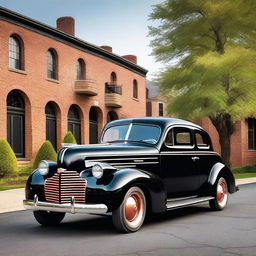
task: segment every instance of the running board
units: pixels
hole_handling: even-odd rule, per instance
[[[198,197],[186,199],[176,200],[167,200],[167,205],[166,203],[167,210],[170,210],[179,208],[189,206],[195,204],[204,202],[208,201],[212,199],[214,199],[214,197],[206,196],[208,197]]]

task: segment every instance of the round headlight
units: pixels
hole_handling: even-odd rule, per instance
[[[92,169],[92,174],[95,178],[100,179],[103,175],[103,168],[99,165],[97,164],[93,166]]]
[[[49,172],[49,166],[47,162],[43,160],[39,163],[38,167],[40,174],[44,176],[48,174]]]

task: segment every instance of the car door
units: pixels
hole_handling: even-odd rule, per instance
[[[200,175],[200,179],[199,179],[201,191],[208,184],[208,180],[210,172],[215,163],[220,162],[221,160],[219,156],[213,150],[211,141],[209,136],[205,131],[197,129],[194,129],[194,134],[197,153],[198,158],[196,162],[196,168],[197,168]]]
[[[172,127],[167,131],[160,151],[161,165],[161,174],[167,193],[167,198],[172,198],[192,196],[196,195],[199,188],[199,174],[198,169],[196,163],[198,157],[195,153],[195,146],[193,132],[190,128],[186,127]]]

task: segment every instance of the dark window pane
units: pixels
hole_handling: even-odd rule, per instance
[[[48,78],[55,79],[57,79],[57,72],[56,67],[57,69],[56,62],[56,57],[54,53],[52,52],[54,51],[49,50],[48,53],[47,57],[48,65],[48,70],[47,75],[48,73]]]
[[[256,138],[256,119],[254,118],[248,118],[248,149],[251,150],[256,150],[256,140],[255,142]]]
[[[11,68],[18,69],[22,69],[22,58],[21,60],[22,52],[21,45],[18,39],[14,37],[10,37],[9,40],[9,67]]]
[[[206,138],[205,134],[197,132],[195,134],[197,147],[199,148],[203,148],[211,146],[210,145],[210,144],[207,137]]]
[[[159,103],[159,116],[163,116],[163,103]]]
[[[190,130],[185,128],[174,128],[174,144],[177,145],[192,145],[192,136]]]
[[[138,96],[138,87],[137,82],[135,79],[133,82],[133,98],[136,98],[137,100]]]
[[[152,103],[151,102],[147,102],[146,105],[146,116],[152,116]]]
[[[77,80],[81,80],[85,79],[85,64],[83,60],[81,59],[80,58],[77,62],[77,74],[76,78]]]
[[[117,80],[117,76],[116,76],[115,72],[112,72],[110,77],[111,83],[112,84],[116,84]]]
[[[52,144],[55,150],[57,150],[57,132],[56,117],[56,113],[54,105],[52,103],[48,103],[45,108],[46,122],[46,140],[49,140]]]

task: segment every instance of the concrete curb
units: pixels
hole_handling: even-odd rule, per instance
[[[23,206],[23,200],[25,197],[25,189],[23,188],[19,189],[14,189],[2,191],[0,191],[0,213],[3,213],[16,211],[25,210]],[[256,176],[255,178],[237,179],[236,181],[236,185],[241,185],[253,183],[256,183]]]

